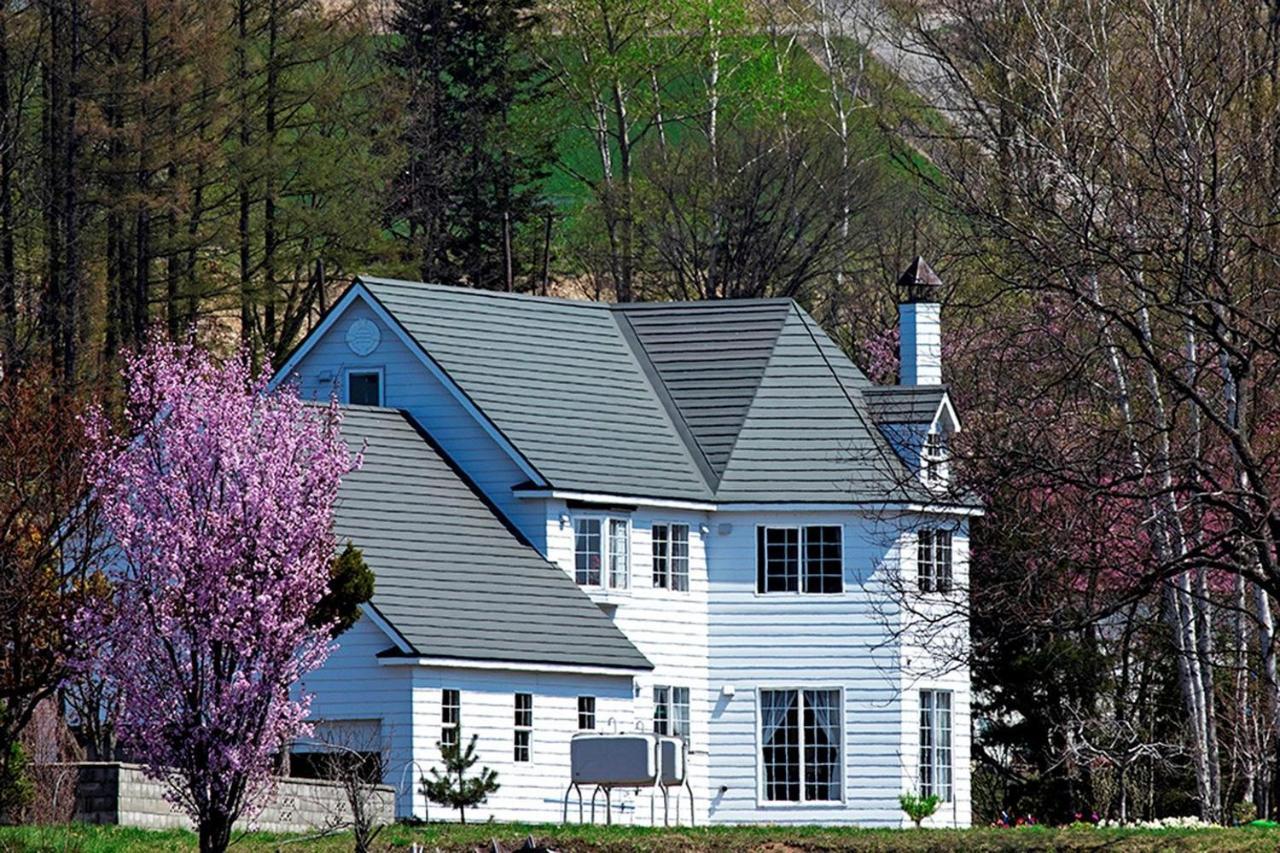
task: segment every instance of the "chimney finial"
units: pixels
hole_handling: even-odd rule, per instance
[[[905,301],[910,303],[933,302],[940,302],[940,293],[942,286],[942,281],[921,255],[917,257],[898,279],[898,285],[905,295]]]

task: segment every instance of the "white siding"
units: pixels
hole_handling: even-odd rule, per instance
[[[460,690],[463,744],[476,734],[479,764],[497,770],[500,789],[486,804],[468,812],[467,821],[499,820],[529,822],[560,822],[564,792],[570,781],[569,740],[577,730],[577,696],[596,696],[597,730],[609,730],[612,720],[621,731],[631,728],[633,687],[630,677],[541,673],[518,671],[411,667],[414,716],[413,751],[423,774],[440,765],[441,701],[443,689]],[[517,691],[533,694],[533,729],[531,762],[514,762],[514,695]],[[430,804],[430,820],[457,820],[457,813],[437,804]],[[631,822],[633,811],[629,798],[622,809],[615,809],[615,821]],[[414,795],[414,815],[427,817],[427,804],[419,792]],[[576,797],[569,816],[576,820]],[[597,817],[603,822],[603,797]],[[649,820],[645,802],[644,823]]]
[[[845,513],[796,511],[784,513],[717,513],[708,545],[710,564],[710,688],[718,696],[712,719],[711,782],[715,789],[711,807],[712,822],[845,823],[898,826],[901,816],[897,800],[908,772],[914,773],[914,735],[904,732],[905,708],[895,628],[900,616],[886,585],[886,564],[893,565],[898,558],[899,523]],[[841,688],[844,692],[844,804],[777,805],[761,803],[759,761],[757,689],[770,687]],[[844,592],[838,595],[756,594],[756,527],[760,525],[842,524],[844,529]],[[956,764],[967,762],[967,744],[957,739]],[[967,779],[957,810],[967,815]],[[967,696],[957,696],[957,707],[964,706],[967,726]],[[726,685],[734,689],[732,698],[719,694]]]
[[[325,401],[334,393],[345,403],[345,375],[350,369],[383,370],[383,405],[408,411],[460,467],[541,551],[544,511],[536,501],[518,501],[512,496],[511,487],[528,480],[524,473],[421,362],[417,354],[408,349],[362,300],[355,300],[299,362],[294,371],[302,398]],[[376,324],[382,337],[379,346],[367,356],[357,356],[346,344],[345,337],[350,324],[363,317]]]
[[[412,788],[404,771],[412,762],[412,721],[411,684],[409,673],[401,669],[379,666],[375,655],[393,646],[391,640],[367,618],[361,618],[352,628],[337,639],[337,648],[322,667],[302,680],[303,689],[313,694],[310,716],[312,721],[334,722],[378,719],[386,753],[387,769],[386,783],[397,787],[397,815],[407,815],[410,809],[409,792]]]
[[[706,823],[709,795],[707,768],[713,698],[708,689],[708,635],[706,538],[700,531],[707,522],[707,513],[642,507],[631,513],[609,513],[613,516],[625,515],[631,519],[631,589],[623,593],[589,591],[634,645],[654,664],[654,671],[636,677],[639,694],[635,701],[635,716],[651,731],[654,684],[690,688],[690,733],[689,780],[695,796],[696,821]],[[689,591],[653,587],[652,527],[656,522],[689,524]],[[574,576],[574,517],[578,515],[599,516],[600,510],[570,509],[562,501],[548,501],[547,528],[548,558]],[[569,515],[569,523],[561,527],[561,513]]]
[[[924,825],[968,827],[971,822],[971,761],[972,732],[970,671],[967,665],[968,625],[964,599],[969,593],[969,549],[968,526],[953,519],[916,519],[902,534],[902,585],[914,598],[911,608],[903,614],[902,647],[902,683],[903,791],[917,791],[919,787],[919,747],[920,739],[919,698],[921,690],[943,690],[952,692],[953,800],[940,805],[938,812]],[[935,524],[953,528],[953,593],[949,596],[919,596],[916,569],[917,546],[914,527]],[[901,825],[910,825],[905,816]]]

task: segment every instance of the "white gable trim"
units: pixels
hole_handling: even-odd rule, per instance
[[[414,666],[465,669],[552,673],[565,673],[627,677],[651,671],[641,667],[605,667],[601,666],[547,663],[533,663],[441,657],[407,657],[403,658],[379,658],[379,664],[385,666]]]
[[[404,654],[411,654],[414,650],[397,630],[381,615],[373,605],[367,603],[360,606],[361,613],[390,638],[400,652]]]
[[[943,424],[944,416],[951,432],[957,433],[961,431],[961,423],[951,401],[948,392],[944,394],[938,409],[929,427],[929,432],[936,432]]]
[[[401,342],[448,391],[451,395],[514,462],[528,479],[537,485],[546,485],[546,480],[515,447],[448,374],[378,301],[358,279],[317,327],[312,331],[277,373],[270,386],[274,388],[294,372],[301,361],[358,298],[393,331]]]

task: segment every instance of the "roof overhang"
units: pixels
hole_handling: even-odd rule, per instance
[[[630,505],[696,511],[713,511],[718,508],[715,503],[672,498],[652,497],[569,490],[546,487],[516,486],[511,489],[516,498],[529,499],[551,498],[605,506]]]
[[[650,497],[580,492],[546,488],[515,487],[512,491],[519,499],[550,498],[598,505],[602,507],[626,505],[708,512],[776,512],[837,511],[863,514],[880,513],[913,513],[982,516],[985,512],[980,506],[949,502],[930,503],[906,501],[858,502],[805,502],[793,501],[763,502],[700,502]]]
[[[604,666],[541,662],[528,662],[411,655],[407,656],[383,656],[378,658],[378,663],[383,666],[406,666],[444,668],[574,674],[600,676],[630,677],[652,671],[652,667],[630,666],[608,667]]]

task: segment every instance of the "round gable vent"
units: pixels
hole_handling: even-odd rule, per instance
[[[358,356],[367,356],[377,348],[380,342],[380,333],[377,325],[367,318],[360,318],[353,321],[346,332],[346,342],[350,350]]]

